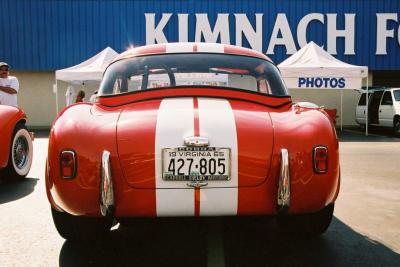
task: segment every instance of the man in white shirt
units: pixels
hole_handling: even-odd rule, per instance
[[[17,94],[19,90],[19,83],[17,78],[13,76],[9,76],[9,66],[8,64],[4,62],[0,62],[0,104],[4,105],[17,106]]]

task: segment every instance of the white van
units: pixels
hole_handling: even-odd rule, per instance
[[[369,92],[368,113],[368,117],[369,125],[373,125],[393,128],[395,135],[400,136],[400,88],[386,88],[384,89],[380,89]],[[365,126],[366,118],[366,92],[363,92],[360,96],[356,110],[356,122],[362,126]]]

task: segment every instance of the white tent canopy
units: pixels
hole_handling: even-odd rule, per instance
[[[290,57],[278,65],[284,79],[288,87],[288,88],[299,89],[305,88],[310,89],[359,89],[362,85],[362,79],[368,76],[368,68],[364,66],[359,66],[348,64],[337,59],[324,50],[313,42],[310,42],[305,46]]]
[[[362,86],[362,79],[367,77],[367,87],[368,85],[368,68],[364,66],[359,66],[348,64],[337,59],[324,50],[313,42],[310,42],[305,46],[280,64],[278,66],[288,88],[293,89],[340,89],[340,124],[342,130],[343,118],[343,89],[360,89]],[[366,120],[368,117],[368,112],[366,112]],[[366,130],[366,135],[368,132],[368,124]]]
[[[67,82],[71,84],[78,84],[82,85],[87,84],[93,82],[97,82],[101,81],[103,73],[106,68],[109,64],[118,54],[111,47],[107,47],[99,53],[79,64],[65,69],[57,70],[55,74],[56,81],[54,90],[56,94],[56,106],[57,114],[59,110],[57,81],[62,81]],[[69,86],[66,95],[66,101],[67,105],[72,103],[75,95],[75,91],[73,86]]]
[[[56,73],[56,80],[59,80],[71,83],[78,84],[86,83],[92,81],[101,81],[103,73],[108,64],[119,54],[111,48],[107,47],[99,53],[85,61],[79,64],[65,69],[57,70]]]

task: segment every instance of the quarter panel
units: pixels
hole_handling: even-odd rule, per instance
[[[289,152],[289,161],[291,181],[291,203],[289,211],[293,213],[311,212],[320,210],[329,204],[335,201],[339,184],[339,177],[340,173],[339,164],[339,147],[335,130],[328,117],[317,109],[307,109],[295,107],[288,112],[278,113],[270,113],[274,124],[275,135],[274,157],[279,158],[281,149],[286,148]],[[314,147],[321,145],[328,147],[328,172],[324,174],[316,174],[313,170],[312,152]],[[274,168],[279,168],[279,165]]]
[[[50,132],[48,158],[50,169],[47,174],[47,186],[52,199],[57,206],[63,210],[75,215],[85,215],[96,216],[100,214],[99,207],[99,194],[101,170],[101,157],[104,150],[110,151],[113,176],[122,176],[120,168],[116,144],[116,125],[120,111],[117,109],[103,109],[95,105],[91,111],[92,104],[78,104],[68,108],[56,119]],[[76,153],[77,163],[77,168],[76,177],[72,179],[62,179],[60,172],[60,153],[64,150],[71,150]],[[117,180],[115,187],[117,190],[121,186]]]

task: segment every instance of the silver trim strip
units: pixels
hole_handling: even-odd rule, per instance
[[[100,195],[100,211],[103,216],[109,216],[113,215],[114,209],[114,194],[112,176],[111,172],[110,157],[110,151],[103,151],[102,157],[101,172]]]
[[[289,158],[288,150],[286,149],[281,149],[281,164],[279,180],[278,191],[277,203],[279,212],[285,212],[289,209],[290,205],[290,183],[291,183],[290,179]]]

